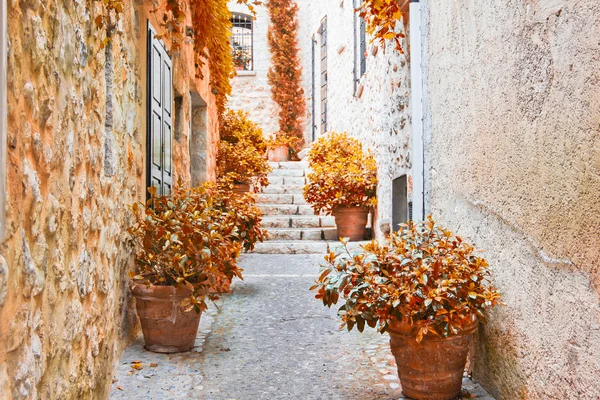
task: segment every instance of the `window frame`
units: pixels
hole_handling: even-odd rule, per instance
[[[238,70],[238,72],[246,73],[255,71],[254,43],[254,18],[250,15],[244,13],[238,12],[232,12],[231,22],[232,24],[231,28],[232,32],[231,39],[232,53],[233,51],[233,46],[235,34],[234,34],[233,30],[235,27],[236,19],[241,17],[245,18],[245,23],[249,20],[250,26],[250,62],[249,60],[250,65],[249,69]],[[249,29],[246,27],[237,26],[238,28],[245,29]],[[243,50],[243,44],[242,47]]]
[[[363,5],[364,0],[354,0],[355,7],[354,20],[354,95],[357,96],[358,92],[358,83],[367,72],[367,59],[366,54],[367,50],[366,21],[355,11]]]
[[[319,29],[320,41],[320,75],[321,79],[320,86],[320,101],[321,105],[320,114],[320,122],[321,126],[320,133],[323,134],[327,133],[328,129],[328,55],[327,25],[327,15],[321,21]]]

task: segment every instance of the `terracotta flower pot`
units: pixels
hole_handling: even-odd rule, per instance
[[[248,184],[234,184],[234,187],[233,192],[237,194],[242,194],[242,195],[250,192],[250,185]]]
[[[281,162],[288,161],[289,159],[289,148],[286,146],[280,146],[270,150],[269,151],[268,155],[269,161],[277,162]]]
[[[447,400],[455,398],[460,394],[464,370],[469,349],[473,334],[477,329],[478,320],[474,320],[463,332],[458,335],[445,338],[432,335],[425,335],[420,343],[417,343],[415,334],[411,332],[411,328],[408,322],[399,323],[395,321],[390,322],[388,331],[390,335],[390,346],[396,362],[403,393],[410,398],[433,400]]]
[[[133,289],[133,294],[136,299],[136,309],[141,323],[145,344],[145,348],[151,351],[161,353],[172,353],[188,351],[193,348],[201,315],[195,311],[185,312],[180,306],[181,301],[190,295],[191,291],[186,287],[144,285],[136,283]]]
[[[350,241],[359,241],[364,239],[368,217],[368,209],[363,207],[338,207],[333,212],[338,233],[336,234],[341,238],[349,238]]]

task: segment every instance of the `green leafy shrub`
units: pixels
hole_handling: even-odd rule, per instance
[[[427,334],[446,337],[458,334],[477,319],[485,322],[485,311],[500,303],[500,295],[488,281],[489,276],[487,260],[476,255],[473,247],[451,232],[435,225],[430,216],[427,221],[416,224],[412,222],[402,225],[399,232],[392,233],[389,245],[373,242],[363,247],[366,252],[352,256],[346,251],[336,255],[332,253],[327,256],[320,276],[311,290],[317,290],[316,297],[329,307],[337,303],[341,296],[345,301],[337,313],[349,331],[355,326],[362,332],[366,324],[383,332],[387,331],[390,320],[409,323],[418,342]]]
[[[303,189],[304,197],[317,213],[323,212],[330,214],[338,207],[350,207],[354,206],[371,208],[376,205],[377,171],[376,163],[372,154],[363,152],[362,144],[356,139],[351,138],[345,133],[332,133],[322,137],[313,144],[309,156],[309,165],[312,171],[308,176],[309,183]]]

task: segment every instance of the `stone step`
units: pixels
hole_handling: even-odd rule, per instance
[[[267,216],[262,219],[262,228],[278,228],[282,229],[289,228],[312,228],[335,227],[335,219],[330,216],[316,216]]]
[[[279,176],[275,176],[269,175],[268,180],[270,185],[280,185],[287,186],[296,185],[303,186],[307,183],[307,179],[304,177],[295,177]]]
[[[258,204],[260,209],[265,216],[290,215],[314,215],[314,212],[311,206],[307,205],[273,204]]]
[[[274,170],[277,169],[308,169],[308,162],[297,161],[294,161],[290,162],[269,162],[269,164]]]
[[[328,244],[324,241],[305,241],[300,240],[296,241],[269,241],[261,243],[257,243],[253,252],[259,254],[322,254],[324,255],[328,253]]]
[[[274,169],[269,175],[269,177],[303,177],[307,174],[306,170],[302,169]]]
[[[307,204],[302,194],[274,194],[258,193],[257,196],[257,203],[262,204],[286,204],[293,205],[291,204],[301,205],[305,205]]]
[[[333,241],[287,240],[277,241],[273,240],[261,243],[257,243],[253,252],[259,254],[322,254],[324,255],[330,252],[343,249],[343,245],[338,241]],[[362,251],[362,246],[368,243],[368,241],[362,241],[358,242],[350,242],[348,245],[348,251],[352,254],[354,254]]]
[[[281,185],[270,185],[263,189],[263,194],[291,194],[298,195],[302,196],[302,189],[304,185],[289,185],[285,186]]]
[[[337,235],[337,229],[333,227],[331,228],[304,228],[267,229],[269,234],[269,240],[281,241],[294,240],[327,240],[334,241],[338,240]]]

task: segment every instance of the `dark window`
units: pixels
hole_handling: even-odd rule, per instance
[[[231,39],[233,59],[236,70],[251,71],[253,70],[253,17],[248,15],[235,13],[232,18],[232,37]]]
[[[359,51],[360,69],[360,73],[359,78],[363,76],[366,72],[367,66],[367,58],[366,51],[367,53],[366,30],[366,23],[364,19],[359,17],[359,35],[360,47]]]
[[[172,188],[172,145],[171,141],[172,135],[172,62],[163,43],[155,37],[156,32],[149,23],[148,34],[148,112],[147,159],[148,163],[147,174],[147,187],[153,186],[157,188],[157,195],[170,195]]]
[[[408,199],[408,186],[407,175],[403,175],[398,178],[393,180],[393,190],[392,197],[393,203],[392,224],[393,222],[392,230],[395,231],[399,230],[399,225],[406,222],[412,218],[412,204],[409,204]]]
[[[322,21],[320,27],[319,32],[321,40],[321,50],[320,52],[321,66],[321,133],[326,133],[328,128],[327,125],[327,76],[327,18],[325,17]]]

